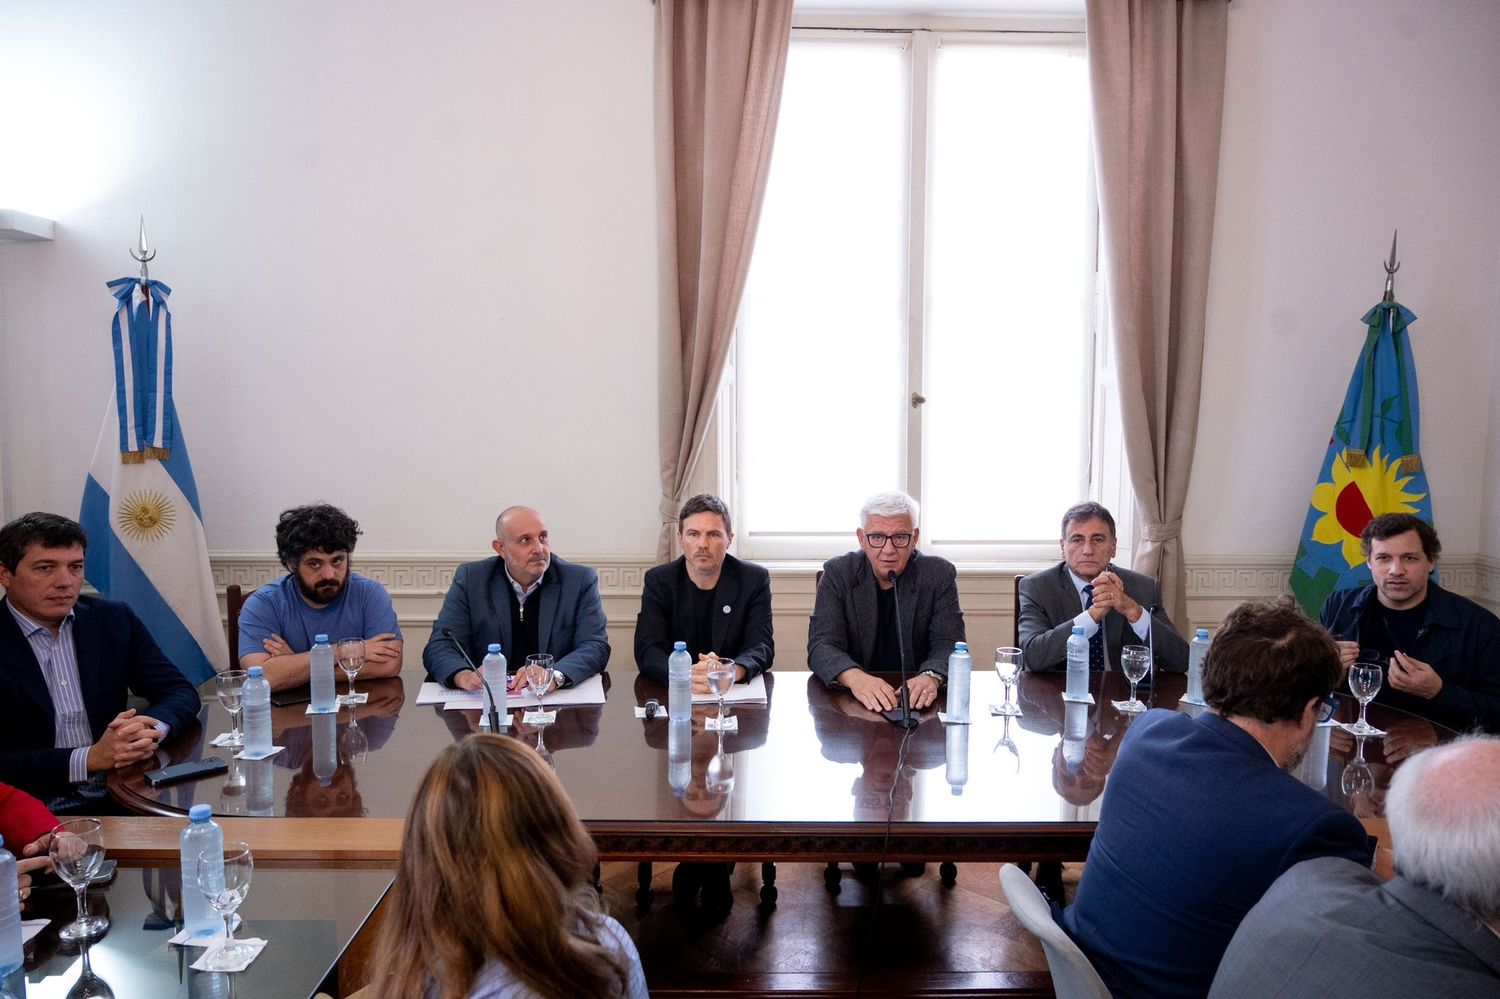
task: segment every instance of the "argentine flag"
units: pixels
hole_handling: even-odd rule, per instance
[[[198,495],[171,393],[171,317],[165,303],[171,289],[157,280],[148,282],[149,296],[135,277],[108,283],[119,303],[112,325],[116,380],[85,485],[80,521],[89,538],[85,577],[105,598],[126,603],[142,620],[169,660],[196,686],[212,676],[230,657],[212,579]]]

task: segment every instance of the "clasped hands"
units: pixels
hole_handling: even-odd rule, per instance
[[[1387,669],[1387,681],[1390,687],[1425,699],[1432,699],[1442,690],[1443,678],[1428,664],[1397,650],[1389,661]],[[1341,665],[1345,671],[1359,658],[1360,646],[1356,641],[1336,641]]]
[[[1145,609],[1126,593],[1123,582],[1113,571],[1105,570],[1092,580],[1092,604],[1087,611],[1096,623],[1112,610],[1123,614],[1131,624],[1137,623]]]
[[[857,667],[850,667],[835,679],[850,690],[861,705],[874,712],[893,710],[899,706],[899,696],[895,688],[883,680]],[[936,701],[939,683],[930,675],[918,674],[907,681],[909,703],[912,710],[921,710],[930,706]]]
[[[92,773],[124,768],[150,758],[155,752],[162,737],[158,720],[128,709],[119,713],[108,725],[100,739],[89,748],[86,764],[87,770]]]

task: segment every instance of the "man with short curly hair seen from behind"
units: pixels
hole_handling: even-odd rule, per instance
[[[1204,666],[1204,697],[1212,710],[1195,718],[1170,710],[1150,710],[1130,726],[1109,777],[1075,904],[1061,914],[1060,923],[1085,952],[1116,997],[1201,997],[1208,991],[1221,957],[1241,920],[1279,875],[1301,860],[1335,855],[1368,866],[1374,849],[1359,820],[1286,772],[1299,765],[1319,721],[1329,714],[1341,670],[1333,640],[1286,598],[1276,603],[1245,603],[1231,611],[1216,635]]]
[[[278,556],[288,575],[251,593],[240,612],[238,656],[242,668],[261,665],[273,691],[309,683],[310,650],[318,633],[325,634],[331,644],[347,637],[365,640],[365,661],[360,675],[371,678],[399,675],[402,662],[402,638],[390,596],[381,584],[351,570],[351,558],[360,530],[357,522],[336,507],[322,503],[288,509],[281,514],[276,530]]]

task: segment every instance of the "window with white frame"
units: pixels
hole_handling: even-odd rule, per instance
[[[923,548],[958,557],[1025,558],[1055,553],[1060,511],[1088,494],[1096,437],[1091,416],[1095,394],[1094,301],[1097,212],[1092,183],[1087,72],[1081,33],[796,31],[791,43],[770,177],[738,325],[731,382],[727,394],[739,550],[748,557],[822,557],[833,539],[846,546],[864,497],[887,488],[904,488],[923,503]]]

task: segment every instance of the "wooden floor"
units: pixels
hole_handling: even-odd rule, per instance
[[[823,865],[780,864],[777,870],[778,903],[770,912],[759,909],[760,865],[739,863],[732,879],[736,901],[729,917],[718,926],[703,926],[679,911],[671,896],[672,863],[653,866],[651,907],[643,913],[636,908],[636,864],[613,863],[602,866],[606,905],[636,941],[653,997],[720,996],[1053,996],[1042,948],[1017,922],[1005,904],[997,881],[998,864],[961,864],[956,885],[943,888],[934,863],[919,877],[904,875],[898,865],[886,865],[877,913],[875,883],[859,879],[846,863],[838,895],[825,890]],[[1067,865],[1064,875],[1070,898],[1082,865]]]

